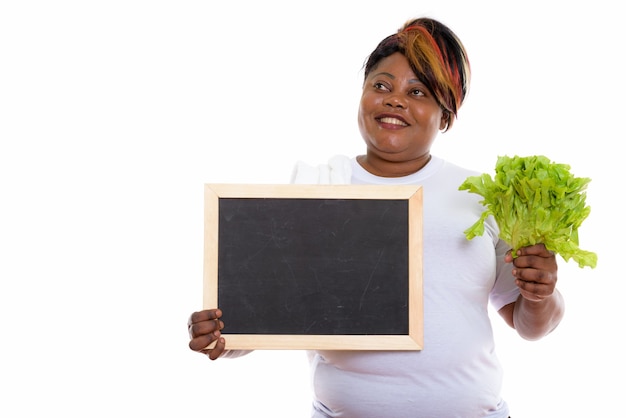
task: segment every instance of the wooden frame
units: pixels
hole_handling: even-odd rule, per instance
[[[222,308],[218,295],[220,291],[220,232],[228,234],[228,224],[220,225],[220,204],[239,198],[243,202],[250,202],[255,199],[259,202],[265,202],[269,199],[326,200],[345,202],[356,199],[366,201],[394,200],[403,202],[408,209],[406,231],[408,238],[406,245],[408,257],[406,284],[408,295],[408,324],[407,332],[391,335],[337,335],[330,332],[312,335],[304,332],[296,334],[276,334],[264,332],[229,333],[228,312],[224,311],[225,328],[222,333],[227,340],[227,349],[255,350],[260,349],[311,349],[342,350],[421,350],[423,346],[422,241],[422,190],[420,186],[329,185],[281,185],[205,184],[205,200],[203,309]]]

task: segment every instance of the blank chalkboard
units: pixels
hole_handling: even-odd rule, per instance
[[[420,186],[312,185],[266,185],[206,184],[205,189],[205,250],[204,309],[219,307],[223,311],[224,331],[228,349],[336,349],[369,350],[418,350],[422,348],[423,331],[421,269],[422,194]]]

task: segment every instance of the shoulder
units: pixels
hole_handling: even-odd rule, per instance
[[[452,176],[455,178],[462,178],[464,179],[470,176],[480,175],[480,172],[476,171],[476,170],[461,166],[455,163],[446,160],[442,160],[442,168],[448,176]]]
[[[342,155],[335,155],[329,159],[327,163],[312,165],[306,162],[298,161],[295,165],[291,177],[291,183],[298,184],[345,184],[350,183],[351,173],[351,162],[349,157]]]
[[[468,177],[480,175],[480,173],[476,171],[459,165],[441,158],[433,156],[433,158],[424,171],[423,176],[424,181],[428,179],[439,187],[441,187],[451,192],[458,192],[461,185]],[[467,193],[463,193],[465,196]]]

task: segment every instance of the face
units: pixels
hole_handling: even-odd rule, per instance
[[[429,158],[431,145],[440,130],[445,128],[444,113],[431,93],[418,79],[410,67],[407,59],[400,53],[395,53],[380,61],[377,66],[365,80],[359,108],[358,121],[360,132],[367,145],[367,159],[398,163],[409,163]]]

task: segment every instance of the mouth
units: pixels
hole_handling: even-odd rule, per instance
[[[379,122],[379,123],[404,127],[409,126],[407,122],[406,122],[402,119],[397,117],[387,116],[383,116],[375,119]]]

